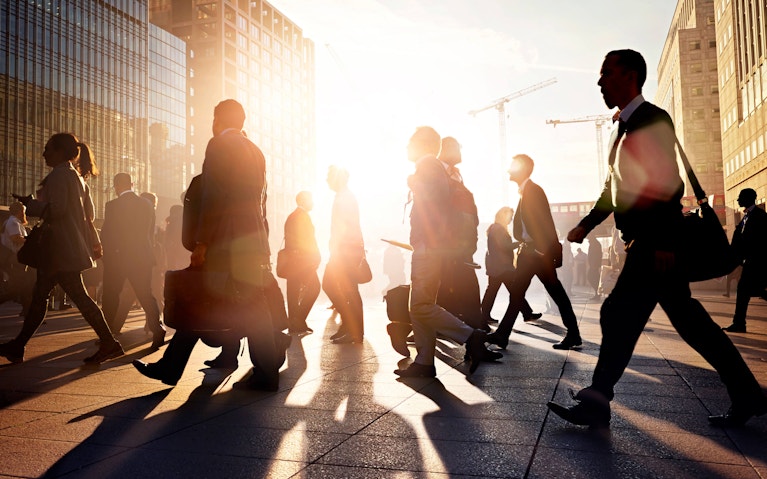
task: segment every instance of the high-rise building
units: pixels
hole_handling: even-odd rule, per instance
[[[0,2],[0,203],[8,203],[12,192],[23,194],[34,193],[47,170],[41,155],[47,139],[56,132],[71,132],[92,148],[101,176],[89,180],[98,218],[102,217],[104,203],[113,197],[112,178],[118,171],[131,173],[137,191],[146,191],[151,185],[149,125],[166,121],[174,146],[185,142],[177,130],[185,125],[160,113],[149,116],[150,98],[159,98],[158,109],[166,108],[162,98],[174,95],[160,82],[179,83],[168,78],[169,67],[154,82],[163,91],[154,93],[150,81],[148,56],[153,38],[149,36],[147,0],[105,0],[84,2],[73,0],[30,0]],[[151,48],[155,54],[167,59],[154,57],[153,64],[166,66],[185,59],[173,57],[173,49],[179,49],[178,43],[154,30],[156,40],[165,42],[161,48]],[[169,108],[185,110],[185,85],[180,85],[174,98],[181,100]],[[180,192],[185,185],[175,187]]]
[[[687,155],[701,185],[708,195],[713,195],[715,206],[724,222],[723,196],[724,192],[720,123],[719,84],[717,73],[717,48],[714,9],[714,0],[678,0],[658,67],[658,88],[654,102],[668,111],[674,122],[677,135]],[[685,200],[689,206],[695,206],[693,194],[688,185]]]
[[[148,108],[149,162],[152,167],[148,189],[158,195],[157,220],[160,225],[167,216],[172,205],[181,203],[181,195],[191,179],[190,169],[191,161],[187,144],[186,80],[187,76],[186,57],[186,45],[184,41],[159,27],[150,23],[148,27],[149,35],[148,54]]]
[[[753,188],[757,193],[757,203],[764,207],[767,191],[767,156],[765,149],[767,141],[767,0],[715,0],[715,8],[721,117],[722,149],[724,168],[725,197],[729,214],[735,214],[733,221],[739,221],[740,211],[736,201],[739,191],[744,188]]]
[[[199,172],[204,158],[205,148],[211,136],[213,109],[218,102],[228,98],[237,99],[246,109],[245,133],[263,150],[267,160],[267,179],[269,183],[268,218],[273,229],[279,229],[286,217],[295,207],[295,196],[298,191],[313,184],[315,177],[315,138],[314,43],[304,37],[301,29],[264,0],[149,0],[150,20],[183,39],[188,46],[188,141],[191,151],[192,170]],[[278,235],[272,235],[272,241],[279,241]]]

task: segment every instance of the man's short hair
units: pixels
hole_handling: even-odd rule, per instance
[[[513,162],[518,162],[523,170],[527,173],[527,176],[531,175],[534,168],[534,161],[529,155],[525,154],[518,154],[513,157]]]
[[[19,216],[24,213],[25,209],[25,208],[24,204],[18,201],[13,201],[9,206],[9,211],[12,215],[17,216]]]
[[[295,199],[298,206],[303,206],[307,204],[307,202],[312,201],[312,196],[311,192],[307,191],[303,190],[305,191],[301,191],[297,194]]]
[[[132,180],[131,175],[127,173],[122,172],[116,174],[113,179],[113,184],[115,187],[120,186],[130,188],[132,184]]]
[[[755,190],[751,188],[745,188],[740,191],[738,198],[750,203],[755,203],[757,196],[757,194]]]
[[[347,186],[349,178],[349,172],[344,168],[340,166],[336,165],[330,165],[328,172],[329,177],[334,184],[340,187],[344,187]]]
[[[227,99],[220,102],[214,109],[214,116],[221,124],[228,128],[234,128],[243,129],[245,118],[245,112],[243,106],[235,100],[231,99]]]
[[[434,128],[427,126],[421,126],[416,128],[415,132],[410,139],[410,143],[417,151],[435,155],[435,156],[439,153],[441,146],[441,138]]]
[[[647,66],[644,59],[640,53],[630,49],[611,50],[605,57],[613,56],[617,56],[617,64],[626,70],[635,72],[636,74],[637,88],[641,91],[647,76]]]

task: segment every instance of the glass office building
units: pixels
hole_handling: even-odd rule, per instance
[[[91,147],[101,171],[101,176],[89,180],[99,219],[103,214],[103,204],[112,197],[112,177],[119,172],[129,172],[133,177],[136,191],[145,191],[151,187],[151,172],[149,132],[151,124],[167,121],[169,136],[168,148],[186,142],[177,131],[185,124],[160,113],[149,117],[149,35],[147,0],[103,0],[82,2],[75,0],[25,0],[0,3],[0,204],[8,204],[11,192],[26,194],[34,192],[47,171],[41,156],[46,140],[56,132],[72,132]],[[157,51],[170,53],[171,61],[155,60],[154,64],[163,64],[170,70],[178,69],[172,63],[178,43],[168,42]],[[168,108],[185,113],[185,107],[179,107],[178,102]]]
[[[315,183],[315,94],[314,43],[305,37],[301,28],[265,0],[149,0],[150,21],[168,30],[187,43],[187,73],[188,139],[193,168],[199,172],[203,162],[206,146],[211,136],[213,109],[217,103],[226,98],[236,99],[245,107],[247,117],[244,129],[248,135],[264,152],[267,162],[267,178],[269,185],[268,221],[275,229],[279,229],[287,216],[295,207],[295,194]],[[273,235],[272,241],[279,241],[278,235]]]
[[[184,41],[155,25],[149,23],[148,90],[148,121],[150,178],[148,189],[158,195],[157,221],[160,226],[168,214],[170,207],[175,204],[181,204],[181,195],[191,179],[191,163],[186,141],[186,74],[186,45]]]

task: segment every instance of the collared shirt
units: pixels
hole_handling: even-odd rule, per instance
[[[633,113],[641,104],[645,102],[643,95],[639,94],[626,105],[620,112],[619,119],[620,121],[627,122]]]
[[[742,225],[743,229],[744,228],[748,219],[750,214],[756,206],[755,204],[754,204],[744,210],[744,215],[741,221]]]
[[[521,221],[522,227],[522,236],[521,240],[527,242],[531,241],[532,239],[528,232],[524,221]],[[521,198],[524,196],[524,191],[526,187],[530,180],[530,177],[528,177],[519,185],[518,192]]]
[[[131,189],[129,189],[124,191],[118,196],[123,196],[123,195],[128,193],[132,193],[135,192]]]
[[[229,128],[222,130],[217,136],[225,134],[231,131],[241,132],[241,130],[236,128]]]
[[[526,186],[530,180],[530,178],[528,177],[519,185],[518,192],[521,197],[524,193],[524,190]]]

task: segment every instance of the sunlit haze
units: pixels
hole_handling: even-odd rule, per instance
[[[364,212],[363,228],[402,223],[402,208],[407,196],[406,178],[414,166],[406,160],[405,145],[416,125],[432,125],[442,136],[454,136],[463,144],[461,169],[467,186],[475,193],[482,222],[491,222],[495,212],[504,202],[501,193],[508,166],[499,159],[499,114],[493,107],[472,117],[468,112],[486,107],[499,98],[555,77],[558,82],[506,103],[508,155],[525,152],[537,161],[533,178],[545,188],[551,202],[594,200],[603,181],[598,176],[596,132],[594,122],[574,123],[552,127],[546,119],[571,119],[609,113],[596,86],[599,68],[606,51],[618,48],[633,48],[643,53],[649,66],[645,97],[652,101],[657,86],[656,69],[675,6],[670,0],[648,0],[643,2],[573,1],[535,2],[512,0],[466,2],[462,0],[324,0],[275,0],[271,3],[296,22],[316,44],[317,106],[318,213],[323,196],[330,197],[323,180],[328,163],[344,164],[351,172],[350,188],[358,195]],[[516,206],[516,187],[510,184],[507,203]],[[607,125],[604,131],[605,144],[610,132]]]

